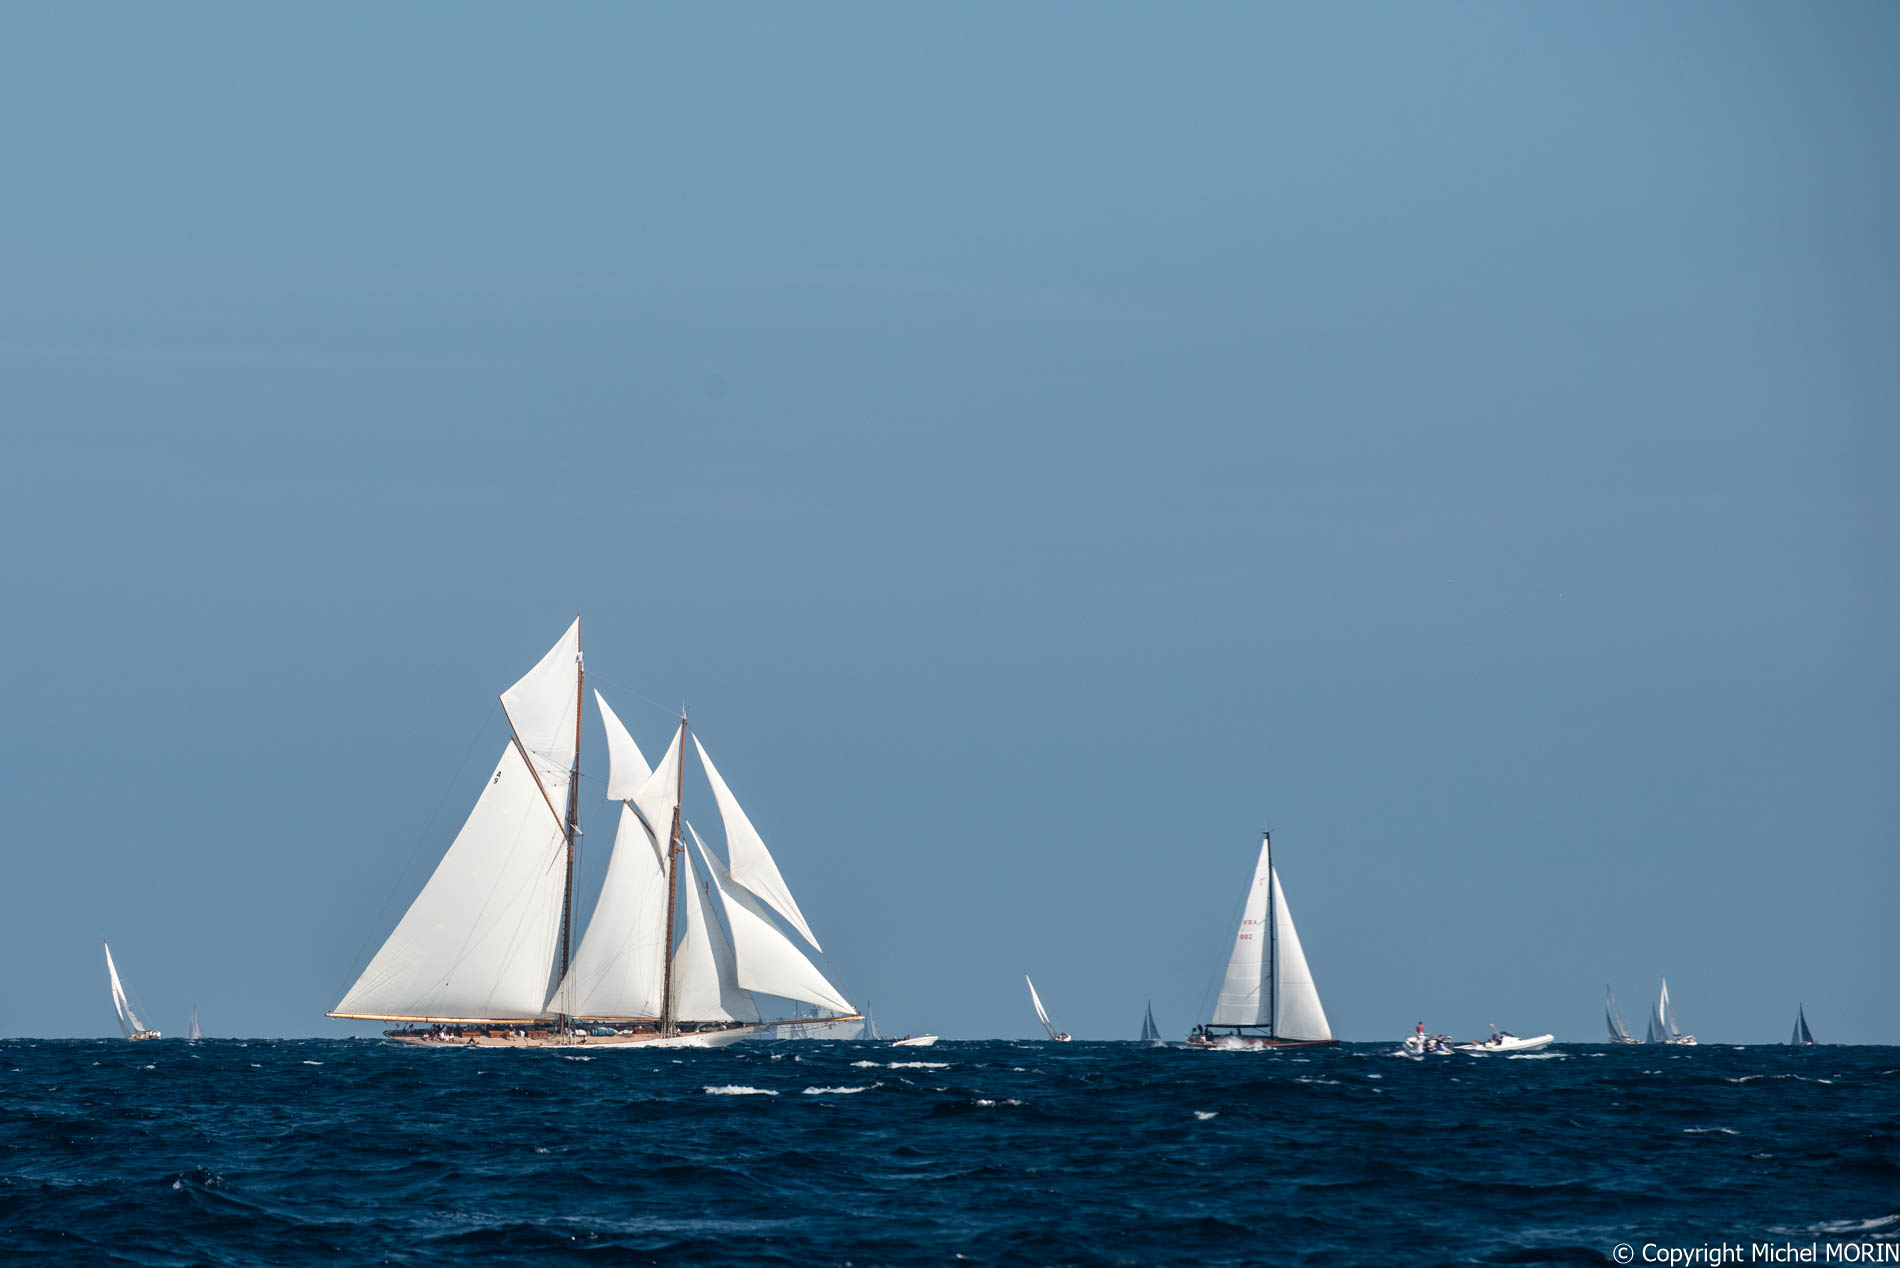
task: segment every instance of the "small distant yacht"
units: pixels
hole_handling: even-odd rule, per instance
[[[197,1041],[204,1038],[199,1024],[197,1011],[194,1007],[189,1018],[186,1039],[190,1041]]]
[[[1606,1022],[1608,1030],[1609,1042],[1617,1044],[1636,1044],[1641,1042],[1631,1035],[1621,1017],[1614,1000],[1613,992],[1606,984]]]
[[[1696,1046],[1697,1041],[1694,1035],[1682,1035],[1674,1014],[1665,977],[1662,982],[1659,998],[1650,1015],[1646,1043],[1680,1046]]]
[[[1071,1042],[1071,1037],[1068,1033],[1057,1031],[1051,1022],[1031,979],[1025,973],[1025,978],[1036,1014],[1049,1039],[1056,1042]]]
[[[1149,1000],[1146,1010],[1140,1038],[1140,1042],[1149,1046],[1165,1046],[1152,1015],[1152,1004]]]
[[[147,1027],[136,1014],[116,968],[109,946],[105,943],[105,953],[108,969],[112,1001],[124,1038],[129,1041],[155,1040],[162,1037],[158,1030]]]
[[[1554,1035],[1548,1034],[1527,1038],[1516,1037],[1510,1031],[1494,1031],[1488,1040],[1455,1045],[1456,1051],[1474,1055],[1483,1055],[1536,1052],[1548,1047],[1554,1040]]]
[[[1336,1045],[1331,1032],[1272,862],[1270,834],[1265,834],[1225,977],[1211,1019],[1191,1032],[1187,1045],[1198,1048],[1229,1048]]]
[[[1791,1046],[1814,1046],[1816,1042],[1805,1020],[1804,1006],[1798,1006],[1797,1021],[1790,1042]]]

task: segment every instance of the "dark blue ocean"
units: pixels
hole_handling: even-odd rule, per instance
[[[1210,1053],[1103,1043],[944,1042],[928,1050],[850,1043],[747,1044],[715,1053],[413,1050],[371,1041],[13,1041],[0,1042],[0,1258],[150,1265],[390,1263],[1174,1264],[1599,1263],[1715,1244],[1815,1246],[1821,1262],[1900,1262],[1900,1048],[1562,1048],[1537,1058],[1390,1057],[1390,1044],[1292,1052]]]

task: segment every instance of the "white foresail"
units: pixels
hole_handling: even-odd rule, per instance
[[[104,944],[108,967],[111,995],[116,1015],[124,1037],[130,1039],[133,1034],[145,1029],[133,1011],[117,971],[108,944]]]
[[[679,764],[681,760],[681,731],[676,730],[674,738],[659,764],[633,792],[629,798],[651,832],[655,850],[662,858],[670,847],[674,815],[679,803]]]
[[[672,964],[673,1016],[684,1021],[760,1021],[755,1003],[738,983],[731,944],[701,899],[699,881],[691,861],[691,851],[682,851],[685,919],[685,932]]]
[[[1658,1030],[1666,1040],[1673,1040],[1680,1037],[1680,1033],[1669,997],[1666,979],[1663,979],[1657,1008]]]
[[[1025,978],[1032,1000],[1032,1004],[1040,1022],[1046,1030],[1053,1030],[1049,1017],[1029,976],[1025,973]]]
[[[609,801],[624,801],[631,798],[651,774],[651,769],[633,738],[597,690],[595,694],[607,740],[610,763],[606,796]]]
[[[598,900],[561,989],[546,1010],[587,1017],[654,1018],[660,1016],[665,935],[666,875],[647,828],[629,806],[622,804],[618,830]]]
[[[1250,1026],[1267,1024],[1269,1005],[1263,985],[1267,936],[1267,911],[1270,869],[1268,844],[1263,841],[1253,880],[1248,892],[1234,947],[1211,1020],[1216,1026]]]
[[[358,1018],[527,1019],[544,1017],[558,944],[566,875],[564,825],[549,806],[565,807],[568,765],[526,756],[512,743],[505,750],[473,810],[426,885],[334,1013]]]
[[[580,635],[578,617],[562,637],[534,668],[499,697],[519,740],[527,750],[564,773],[572,768],[576,750],[577,728],[576,711],[579,707]]]
[[[725,865],[702,842],[695,830],[690,833],[717,891],[732,939],[738,985],[747,990],[830,1008],[847,1015],[857,1011],[850,1002],[773,922],[761,902],[737,883]]]
[[[799,910],[768,849],[714,765],[703,746],[695,735],[695,744],[716,800],[725,830],[728,860],[732,879],[763,901],[781,916],[816,949],[823,950]]]
[[[1273,873],[1272,879],[1276,936],[1274,945],[1277,985],[1274,994],[1277,1005],[1273,1034],[1279,1038],[1302,1040],[1330,1040],[1332,1036],[1287,903],[1284,888]]]

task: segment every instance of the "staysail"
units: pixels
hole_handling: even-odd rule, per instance
[[[657,1018],[661,1011],[667,877],[656,842],[631,806],[623,803],[617,832],[598,899],[562,988],[548,1010],[589,1018]]]
[[[778,913],[815,949],[823,950],[799,910],[768,849],[695,734],[694,742],[717,804],[724,828],[731,878]]]
[[[595,697],[606,735],[609,754],[609,774],[606,797],[610,801],[625,801],[631,798],[651,776],[652,770],[634,739],[597,689]]]
[[[757,1021],[761,1018],[753,999],[738,983],[733,947],[703,901],[690,850],[679,853],[684,884],[685,933],[673,960],[672,996],[674,1016],[695,1021]]]
[[[731,934],[738,984],[746,990],[821,1006],[848,1015],[857,1012],[850,1002],[771,920],[759,899],[753,896],[705,845],[689,823],[688,830],[711,879]]]

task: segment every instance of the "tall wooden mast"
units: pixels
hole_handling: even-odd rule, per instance
[[[671,826],[666,866],[667,898],[667,911],[663,966],[663,990],[660,1031],[666,1037],[678,1032],[672,1010],[672,966],[674,955],[675,910],[677,890],[678,861],[682,853],[683,775],[685,764],[684,742],[687,719],[683,708],[677,744],[679,755],[676,765],[676,803]]]
[[[561,918],[560,981],[565,984],[571,959],[574,883],[576,860],[576,839],[579,829],[579,788],[585,673],[577,635],[577,683],[574,752],[570,770],[569,793],[565,821],[565,883]],[[564,1028],[568,1020],[563,999],[562,1023]]]

